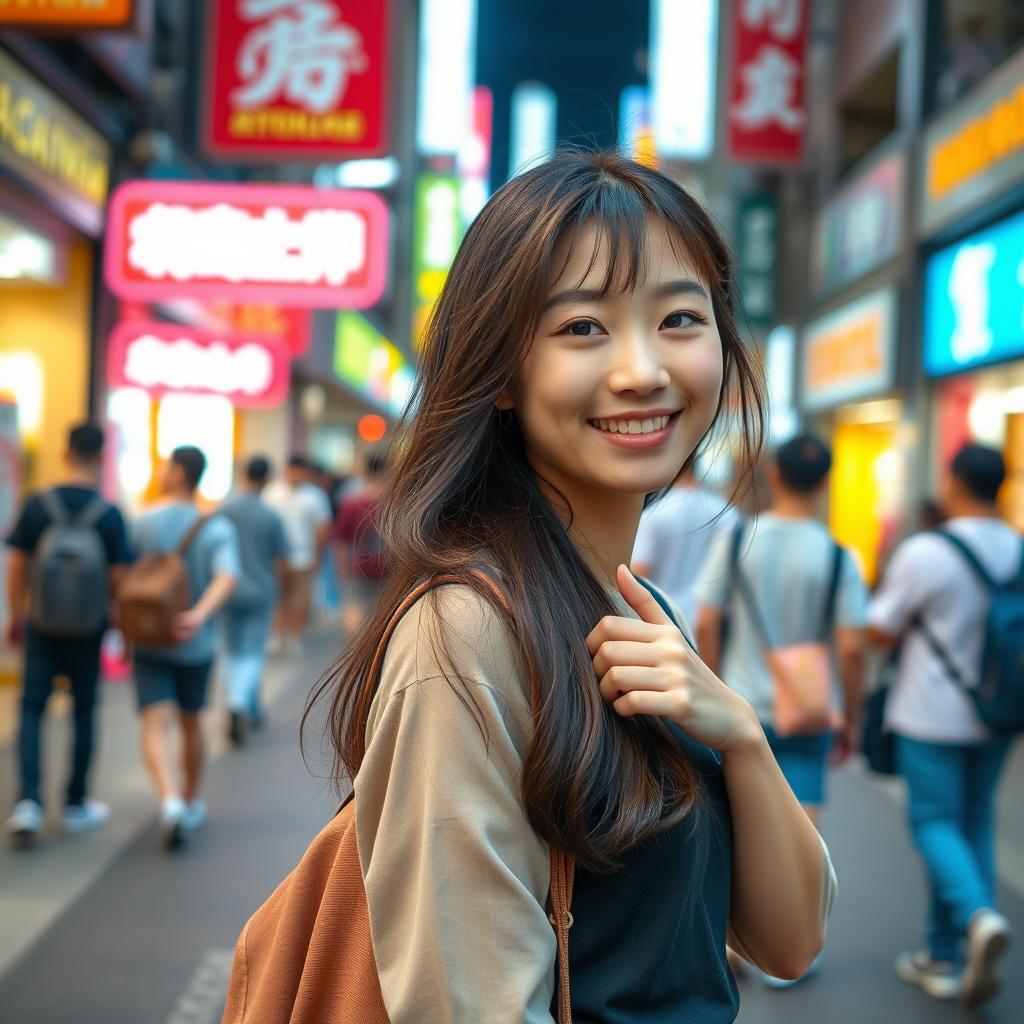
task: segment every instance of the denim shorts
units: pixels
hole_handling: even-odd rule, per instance
[[[134,662],[134,680],[139,710],[160,702],[173,702],[185,713],[197,713],[205,706],[212,662],[197,664],[183,664],[137,655]]]
[[[835,738],[834,732],[788,737],[779,736],[769,727],[764,727],[769,744],[782,772],[801,805],[821,806],[825,803],[826,793],[825,783],[828,760]]]

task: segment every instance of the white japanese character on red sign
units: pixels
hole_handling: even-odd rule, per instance
[[[745,23],[751,27],[758,29],[762,28],[766,20],[770,21],[769,31],[779,40],[790,40],[795,38],[800,28],[802,0],[743,0],[742,17]]]
[[[244,84],[233,92],[233,99],[242,108],[255,108],[282,96],[314,113],[323,113],[337,108],[344,94],[350,75],[366,70],[367,59],[361,48],[361,36],[352,28],[339,21],[337,6],[323,0],[240,0],[240,14],[245,20],[263,22],[248,33],[238,51],[237,71]]]
[[[763,45],[754,59],[740,69],[746,94],[733,108],[733,115],[746,130],[756,130],[774,122],[791,131],[797,131],[803,123],[805,113],[793,104],[793,94],[800,71],[800,65],[784,51],[772,45]]]

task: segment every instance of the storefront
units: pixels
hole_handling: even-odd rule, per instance
[[[22,487],[30,489],[53,482],[62,474],[62,457],[68,426],[86,417],[89,403],[96,240],[102,232],[112,153],[109,142],[11,54],[0,48],[0,400],[13,406],[23,466]]]
[[[857,553],[865,578],[873,585],[877,577],[882,554],[902,525],[905,491],[905,447],[909,439],[903,425],[903,402],[896,392],[896,343],[898,328],[898,293],[893,285],[865,294],[808,325],[804,333],[800,397],[801,407],[818,433],[830,440],[834,459],[829,492],[829,526],[838,541]]]
[[[1003,450],[1010,477],[1000,499],[1005,515],[1017,528],[1024,529],[1024,48],[1019,51],[927,130],[924,149],[921,222],[923,249],[921,366],[930,383],[929,477],[934,491],[940,486],[942,472],[957,449],[969,439]]]
[[[811,290],[822,313],[804,328],[800,358],[800,407],[814,429],[831,444],[834,462],[829,495],[829,525],[840,542],[857,552],[867,581],[875,583],[885,551],[902,527],[907,488],[906,477],[907,448],[914,440],[904,425],[905,411],[898,359],[905,227],[906,149],[895,140],[879,145],[842,184],[814,218],[812,238]]]

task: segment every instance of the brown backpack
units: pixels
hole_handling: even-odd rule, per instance
[[[350,796],[334,819],[320,832],[298,864],[246,924],[237,942],[222,1024],[388,1024],[374,957],[367,903],[357,847],[354,798]],[[568,941],[574,862],[567,854],[551,849],[550,920],[557,934],[558,1024],[571,1024]],[[464,581],[447,575],[420,584],[401,603],[383,633],[370,670],[370,678],[376,681],[388,642],[401,617],[429,588]],[[493,582],[480,574],[501,601],[506,601]],[[532,687],[535,709],[538,689]]]
[[[189,609],[193,602],[190,583],[184,557],[208,517],[200,517],[193,523],[176,549],[164,554],[144,555],[128,568],[117,591],[120,627],[127,642],[145,648],[158,648],[176,645],[179,641],[174,634],[173,627],[176,616]]]

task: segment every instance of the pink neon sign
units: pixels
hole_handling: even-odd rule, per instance
[[[192,393],[224,396],[238,408],[275,406],[286,399],[290,382],[290,355],[285,345],[277,338],[222,335],[176,324],[128,321],[117,325],[111,335],[107,363],[108,381],[112,387],[139,387],[156,396],[172,393]]]
[[[314,308],[366,308],[382,296],[387,274],[388,209],[380,197],[370,192],[321,190],[305,186],[146,181],[130,181],[117,188],[110,203],[105,260],[105,282],[121,298],[142,302],[187,298]]]

